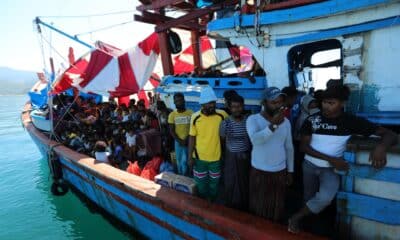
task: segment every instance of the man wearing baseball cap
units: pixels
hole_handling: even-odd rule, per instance
[[[348,87],[343,85],[331,85],[321,94],[322,102],[322,111],[308,117],[305,121],[301,129],[300,149],[305,153],[303,164],[303,173],[304,195],[305,206],[290,218],[288,230],[296,234],[299,230],[299,225],[302,219],[306,216],[319,213],[329,205],[335,197],[339,188],[340,180],[339,176],[333,169],[344,171],[349,170],[349,165],[343,158],[343,154],[345,150],[347,142],[352,134],[359,134],[367,137],[371,135],[377,135],[381,136],[381,141],[370,154],[370,159],[374,168],[382,168],[386,163],[386,152],[388,148],[397,141],[397,137],[395,133],[387,129],[378,126],[362,118],[348,114],[343,111],[345,103],[348,99],[350,95],[350,91]]]
[[[282,220],[285,210],[284,206],[286,189],[286,185],[291,183],[293,168],[294,154],[292,142],[291,128],[289,120],[285,118],[283,114],[285,109],[284,105],[285,95],[277,87],[269,87],[264,91],[262,103],[263,109],[260,113],[251,115],[248,119],[246,125],[248,134],[253,145],[251,156],[250,185],[249,206],[250,211],[255,214],[275,221]]]
[[[212,201],[216,199],[218,192],[218,186],[221,173],[220,171],[221,167],[220,158],[221,160],[221,145],[219,133],[219,128],[222,121],[228,116],[225,111],[216,109],[216,104],[217,98],[212,88],[210,87],[206,87],[201,92],[199,102],[201,106],[201,110],[194,113],[191,118],[189,134],[188,155],[188,166],[192,169],[197,188],[198,193],[200,197],[205,198]]]

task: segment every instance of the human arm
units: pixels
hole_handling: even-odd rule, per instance
[[[395,145],[398,141],[398,136],[392,131],[388,129],[382,127],[378,127],[375,132],[375,135],[381,136],[381,142],[375,146],[374,150],[370,152],[369,160],[374,168],[379,169],[385,166],[387,162],[387,151],[389,147]]]
[[[182,146],[185,146],[186,145],[186,141],[179,138],[176,133],[175,130],[175,124],[171,124],[170,122],[169,127],[169,131],[171,135],[174,139],[175,140]]]
[[[313,157],[329,162],[332,166],[338,170],[345,171],[347,171],[349,167],[348,163],[341,157],[332,157],[322,153],[312,148],[310,142],[311,144],[311,135],[303,135],[301,136],[300,149],[301,151]]]
[[[285,123],[285,127],[287,127],[287,135],[285,139],[285,143],[284,144],[286,153],[286,157],[287,173],[288,171],[287,178],[287,184],[290,185],[293,183],[294,162],[294,150],[292,138],[291,127],[289,122],[287,120]]]
[[[193,165],[194,163],[193,158],[193,154],[196,142],[195,136],[190,136],[189,134],[188,147],[188,163],[189,169],[193,169]]]
[[[221,149],[225,149],[226,132],[226,120],[225,120],[223,121],[222,121],[219,128],[219,132],[221,145]]]
[[[264,127],[266,128],[259,129],[256,120],[253,115],[248,118],[246,122],[246,127],[248,135],[252,144],[255,145],[260,145],[266,142],[273,134],[272,130],[268,127],[270,126]]]

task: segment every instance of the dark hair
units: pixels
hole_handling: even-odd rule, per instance
[[[230,101],[228,100],[232,99],[233,96],[239,96],[239,95],[236,91],[232,89],[233,90],[227,90],[223,93],[223,97],[227,100]]]
[[[285,94],[288,97],[292,97],[297,95],[298,94],[298,90],[293,86],[286,86],[288,87],[284,87],[281,92]]]
[[[345,85],[335,85],[329,87],[324,91],[322,95],[322,99],[333,98],[333,99],[337,99],[342,101],[346,101],[349,99],[350,93],[350,88]]]
[[[327,80],[326,86],[327,88],[339,85],[341,85],[341,82],[339,78],[339,80],[331,79],[328,81]]]
[[[229,105],[233,102],[244,104],[244,98],[241,96],[237,94],[236,95],[232,95],[230,99],[229,100]]]
[[[174,99],[179,97],[184,98],[184,97],[183,93],[179,92],[178,92],[176,93],[175,93],[173,97]]]

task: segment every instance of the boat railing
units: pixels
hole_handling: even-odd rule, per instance
[[[400,146],[399,144],[388,151],[387,158],[387,165],[382,169],[374,169],[369,162],[369,153],[374,148],[377,143],[377,139],[371,138],[367,139],[363,138],[352,138],[349,142],[347,150],[344,156],[345,160],[351,165],[347,173],[341,172],[341,185],[339,193],[337,195],[337,205],[339,228],[341,237],[355,239],[396,239],[400,234]]]

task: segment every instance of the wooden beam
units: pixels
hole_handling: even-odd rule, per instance
[[[138,0],[143,4],[151,4],[151,0]]]
[[[137,21],[145,23],[157,25],[162,24],[169,21],[174,20],[174,18],[154,13],[146,12],[146,11],[141,14],[143,15],[134,15],[134,20]],[[206,26],[201,25],[192,21],[188,21],[190,22],[183,23],[173,27],[176,28],[187,30],[196,30],[202,32],[206,30]]]
[[[161,25],[156,26],[155,31],[157,32],[161,32],[181,24],[192,20],[210,13],[211,11],[208,9],[198,9],[200,10],[196,10],[188,14],[183,16],[167,22]]]
[[[164,76],[165,75],[173,75],[174,73],[171,55],[169,48],[168,36],[166,32],[164,31],[165,32],[160,32],[158,33],[160,49],[162,63]]]
[[[145,5],[141,5],[136,8],[138,11],[155,10],[170,6],[171,5],[179,4],[180,3],[185,2],[185,0],[153,0],[151,4]]]
[[[201,25],[199,24],[194,20],[190,21],[188,21],[180,24],[174,27],[181,28],[186,28],[188,29],[201,31],[206,30],[206,26]],[[164,23],[170,21],[175,20],[175,18],[170,17],[163,15],[155,13],[151,13],[146,11],[142,13],[143,16],[160,20]]]
[[[134,20],[136,21],[145,23],[155,25],[164,23],[163,21],[145,17],[140,15],[134,15]],[[176,27],[177,28],[190,31],[190,30],[194,29],[188,26],[181,25]]]
[[[156,27],[156,32],[160,32],[176,26],[182,23],[183,23],[196,19],[200,17],[211,13],[222,9],[226,6],[229,6],[237,3],[239,1],[235,0],[227,3],[222,3],[213,5],[209,7],[194,10],[187,14],[183,16],[167,22],[163,24]]]
[[[196,7],[195,3],[191,3],[189,0],[189,2],[185,1],[186,2],[183,2],[174,6],[176,8],[177,8],[182,11],[193,11],[194,7],[195,9]]]
[[[200,41],[200,36],[198,31],[191,31],[191,42],[193,51],[193,55],[194,67],[195,71],[200,71],[203,69],[202,65]]]

